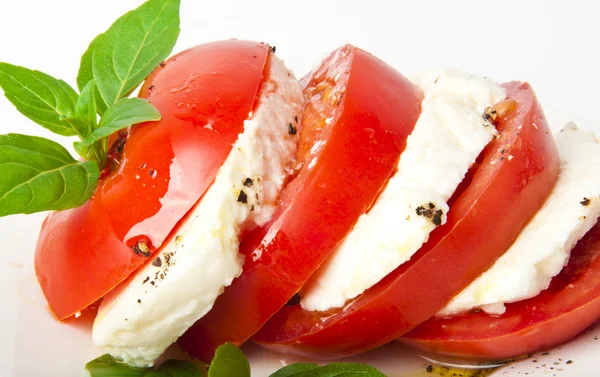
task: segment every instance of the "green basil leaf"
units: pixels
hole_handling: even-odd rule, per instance
[[[0,62],[0,85],[9,101],[14,104],[18,111],[38,124],[59,135],[68,136],[78,135],[78,130],[68,118],[72,118],[78,94],[68,84],[61,80],[56,79],[44,73],[22,67]]]
[[[291,377],[386,377],[386,376],[373,367],[368,365],[360,364],[333,363],[328,365],[303,371],[288,375]]]
[[[165,362],[157,368],[136,368],[117,361],[110,355],[106,354],[95,359],[86,364],[85,369],[91,377],[204,377],[205,375],[202,368],[193,363],[179,360],[169,360]]]
[[[86,51],[81,57],[80,66],[77,78],[77,83],[78,89],[82,92],[87,84],[94,78],[92,64],[93,52],[100,43],[104,35],[105,34],[100,34],[91,42]],[[104,101],[96,85],[95,91],[94,89],[95,95],[96,107],[98,114],[103,114],[107,110],[107,106]]]
[[[208,371],[208,377],[250,377],[250,365],[244,353],[237,347],[229,343],[226,343],[218,348]]]
[[[204,377],[206,374],[202,368],[191,362],[179,360],[168,360],[162,364],[156,369],[148,372],[144,377]]]
[[[180,30],[180,20],[179,16],[180,0],[149,0],[138,8],[127,13],[116,21],[98,40],[92,54],[92,70],[104,102],[110,107],[133,90],[163,61],[169,56],[177,40]],[[82,83],[87,76],[85,69],[82,78]]]
[[[89,155],[90,151],[90,146],[87,146],[82,143],[84,142],[77,141],[73,143],[73,147],[76,153],[81,157],[85,159],[87,159]]]
[[[89,145],[110,135],[115,132],[135,124],[150,121],[160,120],[161,116],[159,111],[145,99],[135,98],[123,98],[114,105],[109,108],[101,119],[97,128],[89,136],[84,139],[84,145]]]
[[[0,135],[0,216],[21,213],[27,214],[50,210],[62,210],[79,206],[83,204],[92,196],[99,177],[99,169],[96,163],[90,161],[84,162],[77,162],[64,147],[57,143],[43,138],[17,134]]]
[[[89,45],[87,49],[82,56],[80,61],[80,65],[77,78],[76,79],[78,88],[81,93],[87,84],[94,79],[93,72],[92,64],[93,52],[98,46],[102,37],[104,36],[104,34],[100,34],[94,38],[94,39]]]
[[[314,369],[319,367],[318,365],[313,363],[297,363],[291,364],[286,366],[274,373],[269,376],[272,377],[286,377],[295,376],[297,373]]]
[[[95,96],[96,85],[94,80],[90,80],[83,89],[79,98],[75,105],[75,117],[84,122],[86,126],[83,136],[86,137],[94,131],[97,127],[97,114]]]
[[[144,368],[136,368],[116,361],[112,356],[106,354],[86,363],[85,369],[91,377],[144,377],[148,369]]]

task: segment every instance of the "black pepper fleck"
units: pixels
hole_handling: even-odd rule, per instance
[[[153,280],[149,283],[153,286],[155,286],[155,281]]]
[[[416,214],[427,218],[432,220],[433,223],[437,226],[441,225],[442,218],[443,212],[441,209],[435,210],[435,205],[432,203],[428,203],[427,206],[420,206],[416,208]]]
[[[567,362],[566,360],[566,364],[571,364],[574,362],[572,360],[568,360]]]
[[[243,185],[247,187],[251,187],[253,184],[253,180],[250,178],[246,178],[243,183]]]
[[[161,267],[162,265],[162,259],[159,257],[157,257],[153,260],[152,265],[156,267]]]
[[[549,355],[549,352],[544,352],[541,354],[542,356]]]
[[[588,206],[591,202],[592,201],[588,198],[584,197],[582,201],[579,203],[584,206]]]
[[[272,53],[276,53],[276,46],[270,46],[270,50]]]
[[[436,226],[440,226],[441,224],[442,216],[443,212],[441,209],[436,211],[434,217],[433,215],[432,221]]]
[[[241,190],[238,196],[237,200],[238,202],[246,204],[248,198],[246,193],[242,190]]]
[[[153,84],[149,86],[148,89],[150,91],[154,90],[155,89],[155,85]]]
[[[496,109],[490,106],[484,110],[482,117],[485,123],[494,123],[496,120],[498,115]]]
[[[141,299],[138,299],[137,301],[140,305],[141,303]]]
[[[433,369],[433,366],[432,365],[428,365],[426,369],[426,370],[428,373],[432,373]]]
[[[297,128],[291,123],[289,123],[288,128],[288,133],[291,135],[296,135],[297,133]]]
[[[137,255],[141,255],[147,258],[151,255],[149,248],[146,242],[144,241],[140,241],[135,244],[132,247],[133,252]]]
[[[143,282],[142,284],[143,284],[147,283],[150,279],[148,275]]]
[[[298,116],[295,116],[294,119],[297,124],[298,122]]]
[[[166,64],[165,62],[161,62],[160,64],[159,62],[159,66],[163,68],[167,65]]]

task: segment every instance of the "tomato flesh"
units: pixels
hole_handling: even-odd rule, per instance
[[[136,125],[132,127],[116,170],[99,184],[93,200],[81,207],[49,215],[41,230],[35,257],[36,274],[49,305],[58,319],[64,319],[83,309],[103,296],[148,260],[178,223],[210,186],[219,168],[225,160],[254,105],[268,61],[269,46],[261,43],[229,40],[197,46],[173,57],[156,69],[141,89],[139,95],[146,98],[161,111],[162,121]]]
[[[536,352],[569,340],[600,319],[600,250],[600,223],[598,223],[578,243],[571,253],[568,265],[551,282],[550,287],[534,298],[506,305],[506,312],[500,316],[490,316],[483,312],[471,313],[447,319],[432,318],[398,340],[421,350],[442,355],[482,361],[511,359]]]
[[[507,249],[527,222],[539,209],[550,192],[558,176],[559,161],[555,143],[534,93],[528,84],[514,82],[505,85],[508,97],[517,101],[517,109],[498,121],[499,137],[491,142],[482,153],[479,165],[470,172],[471,178],[460,186],[451,201],[451,207],[446,224],[433,231],[428,242],[408,261],[342,309],[335,309],[325,312],[311,312],[302,309],[300,305],[287,306],[275,315],[254,337],[255,342],[277,351],[321,359],[331,359],[353,355],[379,346],[399,337],[437,313],[455,295],[491,266]]]
[[[360,215],[368,209],[396,167],[401,153],[420,113],[422,94],[407,80],[389,66],[360,49],[347,45],[334,52],[312,76],[304,80],[305,94],[309,100],[303,115],[301,137],[297,158],[302,167],[282,192],[278,209],[268,225],[253,232],[241,245],[241,251],[245,256],[244,273],[220,295],[211,311],[199,321],[179,340],[189,353],[204,360],[210,360],[219,345],[226,342],[241,344],[251,336],[297,292],[354,224]]]

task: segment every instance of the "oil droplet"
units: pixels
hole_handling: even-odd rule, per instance
[[[138,181],[140,178],[140,174],[136,174],[135,177]]]

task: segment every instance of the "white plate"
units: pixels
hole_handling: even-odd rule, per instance
[[[233,37],[266,41],[277,46],[277,52],[298,75],[308,72],[326,53],[344,43],[350,42],[371,52],[406,74],[439,67],[450,67],[492,77],[499,81],[519,79],[531,82],[555,131],[569,120],[574,120],[582,127],[600,132],[600,115],[598,111],[600,80],[597,70],[600,65],[597,37],[600,33],[600,13],[596,1],[569,1],[568,6],[561,2],[533,1],[524,2],[515,0],[485,3],[478,1],[439,2],[345,1],[308,0],[286,1],[208,1],[182,0],[182,32],[176,51],[202,42]],[[101,353],[92,346],[89,333],[90,318],[69,325],[54,322],[48,313],[33,274],[32,257],[37,234],[43,215],[17,216],[0,219],[0,286],[2,290],[0,309],[0,377],[24,377],[37,376],[60,377],[80,375],[84,363]],[[99,1],[63,0],[22,0],[0,3],[0,60],[41,70],[74,83],[80,56],[94,36],[127,10],[136,7],[142,0]],[[549,376],[574,377],[595,375],[595,357],[600,351],[600,327],[545,355],[511,365],[493,373],[499,376]],[[408,349],[393,344],[351,360],[372,363],[391,377],[414,376],[428,364]],[[15,132],[53,137],[21,116],[3,96],[0,100],[0,133]],[[291,360],[249,346],[254,376],[261,377]]]

